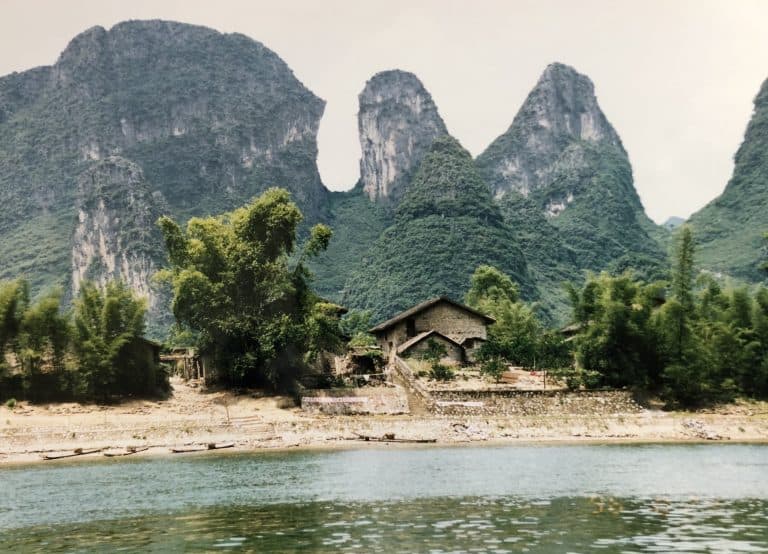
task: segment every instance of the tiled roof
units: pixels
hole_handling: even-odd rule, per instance
[[[441,302],[446,302],[462,310],[479,317],[483,318],[487,324],[495,323],[494,319],[474,309],[460,303],[456,302],[449,298],[444,296],[439,296],[416,305],[404,311],[390,319],[370,329],[369,333],[377,333],[386,330],[404,319],[419,313],[432,306]]]

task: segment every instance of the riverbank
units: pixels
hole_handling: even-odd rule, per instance
[[[94,449],[117,453],[132,447],[144,450],[131,456],[137,457],[171,453],[170,449],[229,443],[235,444],[229,451],[298,448],[339,448],[358,447],[373,444],[361,441],[360,435],[375,437],[393,436],[397,439],[434,439],[438,445],[488,443],[495,444],[589,442],[612,443],[709,441],[768,442],[768,403],[739,403],[712,410],[695,412],[668,412],[652,409],[629,413],[610,414],[511,416],[328,416],[309,414],[294,406],[291,398],[205,391],[180,381],[174,381],[174,395],[166,401],[133,401],[111,406],[68,404],[32,405],[21,403],[12,409],[0,407],[0,465],[42,461],[42,455]],[[101,456],[101,452],[70,459],[85,459]]]

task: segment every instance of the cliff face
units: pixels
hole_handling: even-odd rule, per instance
[[[545,70],[506,132],[495,140],[475,161],[480,172],[489,184],[510,226],[515,229],[535,280],[541,287],[545,305],[551,313],[565,313],[567,303],[560,282],[577,280],[583,271],[620,271],[634,266],[643,277],[656,277],[665,263],[663,250],[654,237],[661,231],[647,218],[633,182],[631,165],[619,137],[599,107],[591,81],[572,68],[561,64],[551,64]]]
[[[116,279],[122,280],[139,296],[148,300],[150,312],[156,314],[163,310],[157,287],[150,281],[157,268],[157,260],[162,257],[161,237],[155,223],[162,212],[164,201],[159,193],[152,194],[141,170],[137,165],[125,159],[113,156],[96,163],[82,174],[78,180],[77,222],[71,238],[71,280],[73,293],[77,294],[82,282],[87,279],[104,286],[108,281]]]
[[[594,87],[589,78],[562,64],[554,63],[547,67],[515,117],[509,129],[492,143],[477,159],[477,163],[497,198],[503,197],[507,193],[513,191],[526,195],[546,187],[556,164],[578,165],[579,157],[572,152],[563,155],[571,144],[579,142],[610,147],[624,152],[620,139],[599,107],[594,92]]]
[[[447,134],[447,130],[430,95],[415,75],[397,70],[381,72],[370,79],[359,96],[358,124],[362,155],[360,166],[362,189],[372,201],[395,202],[401,198],[414,172],[435,138]]]
[[[145,175],[150,193],[158,193],[166,199],[165,209],[177,218],[216,213],[237,207],[272,185],[288,188],[310,222],[325,217],[327,191],[320,180],[316,165],[316,135],[325,103],[304,87],[277,55],[256,41],[237,34],[222,34],[210,29],[165,21],[130,21],[106,30],[97,26],[74,38],[54,65],[0,78],[0,200],[6,208],[0,215],[0,278],[27,274],[36,290],[52,284],[65,284],[72,273],[69,244],[74,220],[85,244],[90,244],[87,229],[96,224],[98,210],[88,213],[86,222],[80,221],[78,177],[95,163],[118,155]],[[109,217],[123,222],[123,215],[104,204]],[[22,256],[17,253],[20,241],[28,244]],[[124,253],[111,251],[117,266]]]
[[[754,111],[747,127],[743,141],[736,154],[733,174],[721,195],[692,216],[687,222],[692,227],[697,244],[697,262],[703,267],[716,273],[728,275],[754,282],[765,281],[764,269],[766,241],[764,235],[768,228],[768,80],[765,80],[754,100]]]

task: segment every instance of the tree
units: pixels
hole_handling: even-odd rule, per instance
[[[304,358],[308,362],[312,362],[323,352],[340,353],[344,345],[343,335],[340,331],[340,317],[343,311],[340,306],[329,302],[317,301],[312,305],[306,321],[307,343],[307,351]]]
[[[468,305],[494,318],[496,322],[489,328],[488,340],[481,348],[479,354],[481,361],[487,363],[492,359],[500,358],[512,363],[528,367],[533,367],[537,355],[538,339],[543,332],[542,326],[531,308],[519,300],[518,287],[509,277],[494,267],[481,265],[475,271],[471,279],[471,285],[465,299]]]
[[[571,287],[574,317],[581,325],[581,330],[575,341],[576,357],[582,369],[599,372],[600,384],[610,386],[647,386],[653,384],[658,372],[659,362],[655,351],[656,337],[651,321],[654,306],[660,294],[659,286],[647,285],[634,279],[629,272],[615,277],[604,273],[597,276],[590,276],[581,290]]]
[[[71,333],[69,318],[61,312],[61,290],[54,290],[38,300],[23,312],[19,327],[18,349],[19,357],[25,372],[29,373],[40,372],[43,361],[49,362],[53,370],[59,370],[63,369],[65,355],[69,344]]]
[[[23,315],[29,303],[29,291],[27,283],[21,280],[0,283],[0,370],[6,366],[5,355],[9,347],[14,347],[21,328]]]
[[[211,356],[222,380],[230,384],[257,384],[280,388],[289,387],[302,371],[304,354],[312,347],[312,341],[323,335],[327,340],[327,327],[318,335],[318,317],[323,310],[313,308],[319,300],[308,288],[310,276],[304,265],[305,260],[326,248],[331,237],[331,230],[325,225],[314,226],[303,249],[295,254],[297,228],[303,216],[284,189],[270,189],[244,207],[213,217],[191,219],[184,230],[172,219],[164,217],[159,220],[171,267],[160,275],[172,284],[174,294],[172,308],[178,323],[199,334],[201,352]]]
[[[684,311],[688,313],[692,312],[693,308],[694,266],[695,248],[692,232],[690,226],[684,225],[681,229],[678,236],[672,272],[672,294],[681,305]]]
[[[489,314],[497,309],[497,305],[502,302],[517,302],[519,298],[519,290],[516,284],[506,275],[494,267],[487,265],[482,265],[477,267],[471,278],[470,288],[465,297],[467,305],[487,310]]]
[[[74,304],[74,349],[77,355],[81,380],[81,392],[92,398],[106,399],[112,394],[128,392],[148,392],[139,390],[150,385],[144,375],[136,376],[147,371],[145,365],[136,347],[136,340],[142,337],[144,330],[145,302],[135,297],[127,286],[120,282],[109,282],[103,292],[92,282],[84,282],[81,287],[79,295]]]

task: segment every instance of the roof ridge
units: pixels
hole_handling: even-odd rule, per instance
[[[403,319],[416,314],[424,310],[441,301],[447,302],[460,309],[485,319],[487,323],[494,323],[495,319],[475,309],[458,302],[446,296],[436,296],[413,306],[403,311],[389,319],[368,330],[370,334],[385,330]]]
[[[415,344],[422,341],[429,336],[434,334],[439,336],[460,347],[463,347],[459,342],[444,334],[432,328],[431,330],[423,332],[411,338],[407,341],[398,346],[396,350],[399,353],[403,352]]]

